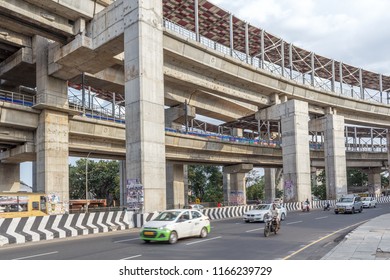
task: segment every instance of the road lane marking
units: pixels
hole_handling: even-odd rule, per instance
[[[294,222],[286,223],[286,225],[289,225],[298,223],[302,223],[304,221],[298,221]]]
[[[314,219],[319,219],[317,220],[328,218],[330,216],[325,216],[316,218]]]
[[[338,230],[321,238],[320,238],[317,240],[308,244],[300,249],[289,255],[283,258],[283,260],[286,260],[299,253],[309,247],[325,239],[342,231],[347,230],[347,229],[352,227],[357,226],[366,222],[370,220],[368,219],[363,221],[362,221],[352,225],[346,227]]]
[[[126,260],[140,257],[143,255],[133,255],[135,256],[131,256],[126,258],[122,258],[121,260]]]
[[[206,239],[199,241],[192,242],[190,243],[185,244],[187,245],[191,245],[195,244],[209,241],[217,239],[222,238],[222,236],[217,236],[217,237]]]
[[[57,254],[58,252],[59,251],[54,251],[52,252],[45,253],[34,255],[28,256],[12,259],[15,260],[19,260],[31,258],[42,256],[54,254]]]
[[[245,231],[247,232],[251,232],[265,229],[263,228],[257,228],[255,229]]]
[[[115,241],[112,243],[119,243],[123,242],[136,240],[140,240],[139,236],[138,238],[127,239]]]

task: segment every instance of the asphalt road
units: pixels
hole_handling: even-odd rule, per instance
[[[12,260],[16,259],[31,260],[124,260],[128,259],[145,260],[272,260],[290,259],[301,260],[319,259],[332,249],[349,232],[365,221],[382,214],[390,213],[390,208],[388,204],[380,204],[377,208],[365,209],[362,213],[352,214],[341,214],[337,215],[332,211],[313,210],[309,212],[289,212],[286,220],[282,222],[281,229],[277,235],[272,234],[268,237],[263,236],[264,223],[244,223],[241,218],[234,218],[223,220],[215,220],[211,221],[212,230],[206,239],[194,238],[183,239],[174,245],[163,243],[143,243],[138,236],[138,229],[98,234],[85,236],[23,244],[7,245],[0,248],[0,260]]]

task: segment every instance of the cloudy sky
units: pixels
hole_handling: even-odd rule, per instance
[[[390,32],[388,14],[390,10],[390,1],[385,0],[269,0],[208,0],[213,3],[243,20],[291,43],[314,53],[361,68],[386,75],[390,75],[390,49],[388,45],[390,41]]]

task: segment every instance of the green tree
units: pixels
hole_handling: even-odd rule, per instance
[[[108,161],[100,160],[99,162],[88,160],[88,190],[96,199],[106,199],[109,193],[114,200],[119,200],[120,196],[119,181],[119,163],[116,161]],[[85,199],[86,168],[86,159],[82,158],[76,162],[76,166],[69,165],[69,179],[70,199]]]
[[[319,174],[315,176],[315,177],[312,181],[312,194],[322,200],[323,200],[327,199],[326,192],[326,177],[325,170],[322,170]]]
[[[368,182],[368,178],[367,174],[358,169],[351,168],[347,170],[347,186],[355,186],[353,187],[360,186],[366,186]]]
[[[389,181],[388,172],[383,173],[385,174],[381,174],[381,186],[385,188],[388,188],[389,186]]]
[[[194,200],[198,197],[201,201],[214,202],[219,202],[223,201],[223,175],[220,167],[216,166],[196,165],[189,165],[188,168],[188,175],[189,187],[193,195],[189,200]]]
[[[260,176],[262,177],[255,177],[255,179],[250,181],[250,183],[251,185],[247,187],[246,191],[246,195],[248,200],[264,200],[265,193],[264,192],[265,183],[264,176]]]

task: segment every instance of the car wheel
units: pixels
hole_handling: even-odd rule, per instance
[[[245,220],[245,223],[249,223],[249,221],[247,220]]]
[[[335,214],[339,214],[339,212],[337,211],[335,211]]]
[[[150,243],[150,240],[144,240],[144,243]]]
[[[173,230],[170,234],[169,239],[169,243],[172,244],[176,243],[178,241],[178,237],[176,232],[174,231]]]
[[[203,238],[207,237],[208,233],[207,229],[205,228],[207,227],[203,227],[200,233],[200,238]]]
[[[351,214],[355,214],[355,208],[352,208],[351,213]]]
[[[363,210],[363,207],[360,207],[359,212],[360,214]]]
[[[283,212],[281,215],[281,221],[284,221],[285,219],[285,214]]]
[[[375,203],[373,207],[376,208],[376,204]]]

